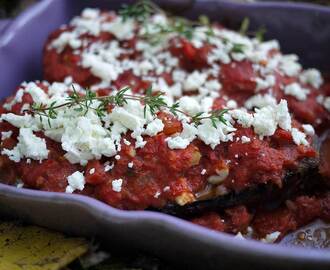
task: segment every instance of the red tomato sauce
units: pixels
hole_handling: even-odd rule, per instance
[[[308,157],[315,157],[318,153],[310,146],[297,146],[293,141],[290,133],[279,128],[274,135],[261,140],[255,136],[252,128],[244,128],[237,126],[236,138],[244,135],[251,138],[251,142],[243,144],[241,140],[232,142],[222,143],[213,150],[208,146],[196,139],[185,149],[170,149],[165,140],[167,136],[182,131],[181,122],[172,116],[160,111],[158,117],[164,121],[164,131],[153,137],[145,136],[146,144],[143,148],[136,149],[130,134],[126,134],[126,138],[131,144],[122,143],[119,160],[112,158],[89,161],[86,167],[71,163],[65,159],[61,145],[38,132],[37,135],[46,139],[47,147],[50,151],[48,159],[40,163],[32,160],[30,164],[23,160],[18,163],[10,162],[7,156],[1,156],[2,170],[7,174],[7,168],[15,168],[16,174],[10,179],[21,179],[27,187],[43,190],[64,192],[67,185],[67,177],[76,171],[84,172],[86,179],[86,188],[82,193],[95,197],[113,206],[123,209],[144,209],[148,207],[162,207],[169,202],[175,202],[183,204],[196,200],[200,192],[204,191],[208,183],[207,179],[224,168],[230,171],[222,186],[225,192],[238,191],[263,183],[274,183],[280,187],[285,173],[290,170],[295,170],[301,159]],[[16,145],[17,129],[6,122],[1,122],[0,131],[13,130],[14,134],[11,138],[4,140],[2,147],[10,149]],[[30,95],[26,93],[23,97],[23,102],[14,106],[12,111],[19,114],[24,103],[32,103]],[[112,188],[111,184],[114,179],[123,179],[122,192],[115,192]],[[111,171],[105,172],[104,165],[108,161],[115,165]],[[132,161],[134,165],[131,169],[128,165]],[[95,169],[93,174],[88,173],[91,169]],[[1,114],[7,111],[2,107]],[[202,170],[206,170],[206,174],[201,174]],[[47,92],[47,86],[42,86]],[[9,97],[5,102],[11,101]],[[104,89],[101,94],[106,94]]]

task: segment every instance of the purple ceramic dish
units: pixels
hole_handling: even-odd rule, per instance
[[[144,211],[120,211],[89,197],[23,189],[0,184],[0,212],[4,215],[21,218],[28,222],[81,236],[98,236],[111,244],[123,247],[137,247],[153,253],[165,259],[181,263],[189,269],[195,268],[206,269],[330,269],[330,250],[305,249],[280,245],[268,245],[254,241],[235,239],[231,236],[209,230],[179,219],[162,214]],[[330,71],[330,9],[306,4],[286,4],[269,2],[252,4],[237,4],[220,1],[195,1],[194,5],[187,6],[190,1],[166,1],[166,5],[175,3],[176,8],[184,10],[183,15],[192,16],[203,13],[230,26],[237,26],[244,16],[251,17],[252,26],[263,25],[268,29],[268,38],[275,38],[279,39],[285,52],[297,52],[306,66],[313,66]],[[42,79],[41,68],[42,47],[48,34],[77,14],[86,6],[113,9],[118,8],[122,1],[98,0],[45,0],[38,3],[0,30],[0,98],[7,97],[22,80]]]

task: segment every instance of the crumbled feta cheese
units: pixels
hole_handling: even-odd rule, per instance
[[[68,186],[66,188],[66,193],[72,193],[76,190],[80,190],[81,192],[84,188],[85,184],[85,178],[82,172],[77,171],[67,177],[68,182]]]
[[[24,183],[19,183],[15,186],[18,188],[23,188],[24,187]]]
[[[183,89],[186,91],[192,91],[197,90],[205,83],[207,76],[205,73],[202,73],[198,71],[195,71],[189,75],[184,83]]]
[[[285,75],[290,76],[297,76],[299,72],[300,72],[302,67],[301,66],[297,61],[298,60],[298,56],[293,54],[289,55],[283,55],[280,60],[279,67],[281,71],[283,71]]]
[[[11,137],[13,133],[12,131],[8,131],[4,132],[1,132],[1,140],[3,140],[7,139]]]
[[[306,134],[302,132],[295,128],[294,129],[293,127],[291,132],[294,143],[298,145],[307,145],[309,144],[307,140],[306,139]]]
[[[147,125],[145,132],[144,130],[143,134],[151,136],[155,136],[156,135],[163,130],[164,126],[164,125],[160,119],[156,119],[152,121]]]
[[[89,171],[89,175],[90,173],[91,175],[95,173],[95,168],[91,168]]]
[[[159,197],[161,194],[159,191],[154,194],[154,198],[159,198]]]
[[[218,80],[207,80],[204,85],[205,88],[210,92],[214,92],[219,91],[222,87],[222,86]]]
[[[256,80],[256,91],[260,91],[260,90],[269,88],[275,85],[276,80],[274,75],[267,75],[264,79],[257,77]]]
[[[91,8],[85,8],[82,12],[82,17],[90,19],[96,19],[98,18],[100,14],[100,10],[99,9]]]
[[[330,112],[330,97],[325,97],[323,102],[323,106]]]
[[[128,141],[128,140],[124,138],[123,143],[124,141],[124,144],[129,146],[130,145],[131,145],[130,141]]]
[[[65,157],[72,163],[80,163],[81,165],[85,165],[87,160],[96,159],[100,159],[102,155],[109,157],[113,156],[117,153],[114,141],[110,137],[109,131],[103,127],[101,121],[94,112],[90,111],[84,116],[74,117],[68,117],[69,111],[67,114],[66,118],[60,118],[59,116],[57,120],[64,126],[59,128],[60,135],[59,137],[63,148],[66,152]],[[47,137],[50,133],[45,132]],[[70,108],[71,112],[75,108]]]
[[[123,180],[121,179],[116,179],[112,181],[112,190],[116,192],[121,192],[122,188]]]
[[[312,125],[308,124],[306,124],[302,125],[302,126],[304,130],[304,133],[310,136],[314,136],[315,135],[315,131]]]
[[[18,139],[18,144],[11,150],[7,149],[3,149],[1,153],[8,156],[12,161],[19,162],[23,157],[30,158],[41,161],[48,157],[48,152],[45,139],[40,138],[33,134],[32,130],[29,128],[20,128]]]
[[[170,149],[185,149],[190,143],[191,142],[187,139],[183,138],[179,136],[175,136],[177,137],[169,138],[168,137],[167,144]]]
[[[127,168],[133,168],[134,164],[133,162],[129,162],[127,166],[129,167]]]
[[[279,231],[277,231],[266,235],[266,237],[260,240],[263,242],[268,243],[270,244],[275,242],[281,234]]]
[[[246,101],[244,105],[247,109],[251,109],[255,107],[257,108],[261,108],[269,105],[273,106],[277,103],[275,98],[272,95],[268,94],[263,95],[259,94],[255,95],[246,100]]]
[[[299,77],[300,81],[301,82],[305,84],[309,84],[315,88],[319,88],[323,83],[323,79],[321,73],[316,69],[310,68],[312,69],[308,69],[302,72]]]
[[[211,148],[214,149],[216,145],[220,144],[221,141],[224,142],[228,141],[233,139],[233,133],[236,129],[231,126],[229,122],[227,122],[227,125],[223,124],[224,123],[218,122],[216,123],[216,127],[214,127],[212,121],[209,119],[204,119],[200,125],[198,125],[197,130],[197,135],[199,139],[203,141],[206,145],[210,145]]]
[[[35,122],[32,116],[28,114],[22,115],[17,115],[12,113],[8,113],[6,114],[2,114],[0,119],[8,122],[12,125],[18,128],[22,128],[23,127],[37,129],[35,125]]]
[[[184,96],[179,99],[179,105],[181,110],[187,113],[192,116],[200,112],[201,108],[200,104],[199,103],[195,98],[188,96]]]
[[[286,130],[291,130],[291,118],[288,111],[287,104],[286,100],[282,100],[277,106],[267,106],[260,109],[256,109],[253,120],[253,125],[255,133],[261,136],[270,136],[274,134],[278,124],[282,128]]]
[[[69,45],[71,48],[76,49],[80,48],[82,44],[81,40],[79,40],[77,34],[76,34],[73,32],[63,32],[55,39],[54,39],[50,45],[50,47],[56,49],[57,52],[60,53],[64,50],[67,45]]]
[[[117,80],[118,76],[123,72],[122,67],[118,66],[116,66],[113,64],[108,63],[102,60],[101,56],[97,55],[94,55],[90,53],[83,53],[82,56],[82,66],[85,68],[90,68],[91,73],[97,77],[101,78],[104,81],[109,83],[112,81]]]
[[[116,36],[119,40],[127,40],[132,38],[134,34],[135,24],[133,20],[129,19],[123,20],[123,18],[119,16],[110,22],[104,23],[102,25],[102,30],[108,32],[109,32]]]
[[[11,110],[13,105],[18,104],[16,103],[20,103],[22,102],[23,94],[24,96],[24,91],[23,89],[19,89],[16,93],[14,98],[8,103],[6,103],[2,106],[7,110]]]
[[[237,120],[238,123],[244,127],[247,128],[251,126],[253,122],[253,116],[247,112],[241,109],[237,109],[230,111],[232,117]]]
[[[279,126],[283,129],[289,131],[291,128],[291,117],[289,112],[288,107],[287,101],[282,99],[278,105],[272,107],[275,108],[276,118],[277,121]]]
[[[205,175],[207,171],[205,170],[207,169],[202,169],[201,174],[201,175]]]
[[[242,143],[248,143],[252,140],[250,138],[246,136],[242,136],[241,139]]]
[[[293,96],[297,99],[301,101],[306,100],[307,96],[309,93],[310,92],[309,89],[303,88],[297,83],[293,83],[286,86],[285,85],[284,92],[286,95],[290,95]]]
[[[234,100],[229,100],[226,105],[228,107],[226,108],[232,109],[236,109],[237,107],[237,102]]]
[[[116,160],[120,160],[121,156],[119,155],[115,155],[115,158]]]
[[[253,123],[254,131],[261,136],[270,136],[274,134],[276,129],[276,125],[277,125],[274,113],[274,110],[270,107],[264,107],[260,109],[256,109],[256,113],[254,114]]]
[[[241,234],[243,233],[239,232],[233,237],[236,239],[245,240],[245,237]]]
[[[114,164],[113,162],[110,166],[109,162],[107,162],[103,165],[105,165],[104,171],[107,172],[113,169],[114,165]]]

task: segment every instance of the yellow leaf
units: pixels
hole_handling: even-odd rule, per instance
[[[8,222],[4,223],[0,223],[0,270],[59,270],[87,251],[88,246],[85,240],[78,238],[67,237],[60,233],[53,232],[45,229],[34,226],[23,226]]]

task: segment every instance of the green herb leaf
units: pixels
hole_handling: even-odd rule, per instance
[[[122,16],[123,21],[125,21],[129,19],[129,18],[133,18],[140,22],[143,22],[154,13],[154,6],[152,2],[148,0],[140,0],[142,1],[137,1],[135,4],[129,5],[124,4],[118,13]]]
[[[250,21],[248,17],[245,17],[242,22],[240,28],[239,33],[242,35],[246,35],[248,31],[250,25]]]

